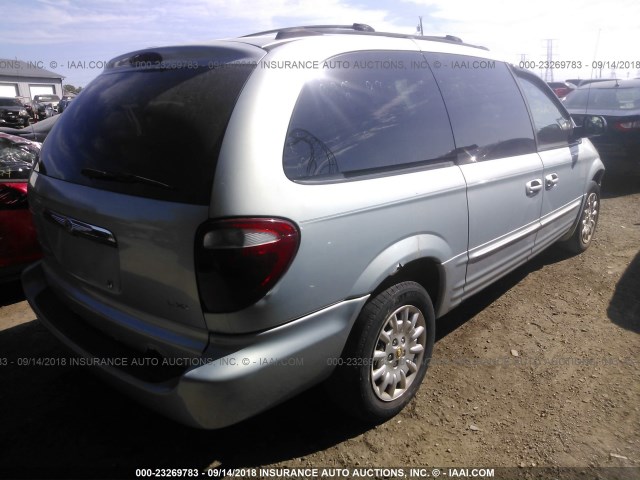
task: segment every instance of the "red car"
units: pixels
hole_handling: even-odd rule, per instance
[[[549,86],[554,92],[558,98],[563,98],[567,95],[574,90],[574,87],[565,82],[547,82]]]
[[[15,280],[27,265],[40,258],[41,254],[27,202],[27,185],[29,174],[38,157],[41,144],[8,134],[0,133],[0,282]]]

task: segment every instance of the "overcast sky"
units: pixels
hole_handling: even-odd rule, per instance
[[[527,2],[498,0],[325,0],[0,0],[0,58],[35,62],[66,77],[64,83],[83,86],[100,73],[102,62],[122,53],[148,47],[196,42],[241,35],[278,27],[311,24],[336,24],[367,23],[377,30],[415,34],[419,16],[423,17],[425,35],[456,35],[468,43],[483,45],[504,55],[507,60],[517,64],[525,54],[528,61],[541,62],[547,60],[546,39],[553,39],[553,60],[582,62],[583,67],[580,71],[560,70],[554,71],[554,80],[562,80],[572,77],[591,78],[593,61],[610,62],[593,76],[609,77],[614,73],[611,62],[624,62],[615,72],[618,78],[640,76],[640,3],[636,0],[531,0]]]

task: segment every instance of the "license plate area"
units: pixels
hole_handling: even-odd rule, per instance
[[[63,270],[84,282],[108,292],[117,293],[121,291],[119,252],[117,242],[114,235],[106,229],[69,217],[53,212],[45,211],[43,215],[46,221],[42,223],[47,244],[47,249],[54,257]]]

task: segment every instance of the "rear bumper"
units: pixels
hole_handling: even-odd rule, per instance
[[[221,428],[241,421],[273,406],[327,378],[334,368],[332,360],[340,357],[352,325],[368,297],[343,301],[312,314],[276,328],[259,333],[242,335],[210,335],[209,344],[202,358],[143,358],[90,326],[59,299],[47,283],[41,263],[37,263],[24,272],[22,278],[27,299],[41,322],[57,337],[79,356],[79,364],[92,366],[108,382],[145,405],[183,424],[201,428]],[[132,363],[137,357],[147,367],[133,368]]]

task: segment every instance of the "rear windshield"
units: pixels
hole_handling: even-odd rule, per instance
[[[5,98],[0,98],[0,106],[17,106],[21,107],[22,103],[17,99],[4,97]]]
[[[133,70],[106,72],[94,80],[70,105],[47,139],[38,166],[40,173],[69,182],[126,194],[176,202],[209,205],[215,165],[226,127],[237,98],[256,63],[242,62],[238,64],[208,65],[185,68]]]
[[[36,100],[42,102],[49,102],[58,101],[60,100],[58,96],[56,95],[52,95],[48,96],[44,95],[38,95],[40,96],[36,96]]]
[[[573,109],[580,108],[584,108],[606,110],[625,110],[640,109],[640,88],[610,88],[605,89],[601,88],[584,88],[573,92],[567,96],[564,102],[565,107]]]

